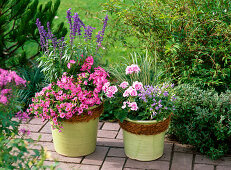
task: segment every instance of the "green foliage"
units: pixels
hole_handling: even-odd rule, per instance
[[[37,67],[36,64],[32,64],[32,66],[28,67],[30,66],[21,67],[17,68],[19,74],[23,79],[27,81],[26,86],[26,88],[20,89],[17,95],[18,102],[19,100],[23,106],[23,110],[24,110],[29,107],[29,104],[31,104],[32,98],[35,94],[36,93],[42,90],[42,88],[46,86],[48,84],[45,82],[45,78],[40,68]]]
[[[11,67],[19,65],[21,63],[28,64],[21,61],[30,57],[34,57],[39,54],[39,50],[38,46],[39,42],[39,34],[36,28],[36,19],[39,17],[43,24],[49,21],[51,25],[55,16],[56,16],[57,10],[60,4],[60,0],[56,0],[54,4],[52,4],[52,1],[48,1],[45,5],[39,4],[39,0],[2,0],[0,3],[0,57],[1,55],[0,66],[3,68]],[[65,36],[67,30],[63,27],[63,23],[61,23],[56,30],[56,32],[58,37]],[[30,49],[24,48],[27,43],[31,43],[33,44]],[[31,56],[28,55],[32,52],[30,51],[35,51],[35,53]]]
[[[156,55],[154,59],[147,52],[144,54],[139,54],[134,52],[134,53],[127,57],[119,58],[118,62],[116,64],[110,65],[106,68],[112,76],[116,78],[119,82],[127,81],[130,85],[135,80],[141,82],[145,85],[153,85],[153,86],[171,80],[168,78],[164,78],[163,71],[161,70],[161,66],[158,66],[155,59],[158,57]],[[141,71],[140,73],[130,77],[126,76],[126,72],[125,71],[128,65],[129,66],[133,64],[135,64],[140,67]]]
[[[171,124],[169,132],[178,140],[182,143],[189,144],[193,145],[198,151],[209,156],[212,159],[216,159],[222,156],[231,150],[231,144],[230,146],[231,138],[231,91],[227,91],[219,95],[215,90],[203,90],[197,87],[185,84],[187,85],[179,85],[175,90],[179,97],[176,103],[176,109],[174,115],[172,117]]]
[[[114,100],[113,101],[109,100],[105,100],[104,104],[105,108],[104,106],[104,111],[102,115],[100,116],[100,120],[108,120],[113,121],[117,119],[115,116],[116,113],[115,104],[116,103],[118,102]],[[122,106],[122,101],[121,104]],[[118,106],[118,104],[116,105]],[[116,108],[118,109],[118,107]]]
[[[167,73],[171,73],[172,77],[176,82],[183,83],[187,82],[196,83],[204,88],[208,87],[214,87],[218,92],[225,91],[231,84],[231,31],[231,2],[228,0],[221,1],[201,0],[162,0],[158,1],[152,0],[145,0],[141,1],[137,0],[130,1],[112,0],[105,4],[105,9],[115,17],[112,30],[110,35],[112,42],[119,40],[126,46],[134,48],[147,48],[154,56],[155,52],[158,54],[158,62],[162,62]],[[127,39],[129,37],[134,37],[136,41]]]

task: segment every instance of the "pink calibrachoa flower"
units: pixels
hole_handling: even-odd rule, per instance
[[[88,112],[87,108],[97,105],[101,104],[102,100],[101,95],[104,85],[108,83],[107,77],[109,77],[108,73],[104,69],[100,67],[95,68],[91,73],[90,70],[93,63],[93,57],[88,57],[85,61],[84,65],[87,66],[85,72],[82,72],[74,76],[72,75],[69,76],[65,71],[63,74],[57,81],[42,89],[41,92],[37,93],[33,99],[32,98],[33,103],[27,111],[29,114],[34,113],[37,117],[41,117],[42,120],[51,120],[53,128],[60,129],[62,124],[63,119],[69,119],[74,116],[83,114],[84,112]],[[112,87],[108,87],[113,94],[117,91],[117,87],[110,86]],[[69,62],[72,64],[75,62],[71,61]]]
[[[71,68],[71,64],[69,62],[67,65],[68,69],[70,69]]]
[[[77,62],[73,60],[69,60],[71,61],[67,64],[67,66],[70,70],[71,67],[71,64],[75,64]]]
[[[72,64],[75,64],[77,62],[73,60],[70,60],[71,65]]]
[[[92,56],[88,56],[90,57],[87,57],[83,65],[82,64],[82,69],[81,67],[80,71],[86,71],[90,72],[91,66],[93,65],[94,61]]]
[[[0,95],[0,103],[5,104],[7,104],[8,100],[6,96],[2,95]]]
[[[124,89],[128,87],[129,83],[125,81],[123,82],[118,86]]]

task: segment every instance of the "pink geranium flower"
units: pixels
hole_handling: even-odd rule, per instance
[[[128,97],[129,95],[130,94],[128,90],[125,90],[124,94],[123,92],[123,97]]]
[[[143,88],[143,84],[140,82],[136,81],[134,82],[133,83],[133,88],[135,88],[137,90],[141,90]]]
[[[137,96],[137,92],[136,89],[132,89],[130,92],[130,95],[133,96]]]
[[[108,89],[109,85],[110,87],[110,82],[107,82],[106,84],[105,82],[102,88],[103,92],[106,93]]]
[[[130,105],[128,106],[132,109],[131,110],[135,111],[138,110],[138,107],[136,102],[132,102],[128,104]]]
[[[125,109],[127,104],[126,100],[125,102],[123,102],[122,110],[123,109]]]
[[[129,83],[125,81],[123,82],[118,86],[124,89],[128,87]]]
[[[140,72],[140,69],[138,65],[134,64],[131,65],[133,72],[138,73]]]
[[[132,74],[133,72],[133,68],[131,66],[127,66],[126,70],[126,74]]]
[[[115,97],[113,95],[114,93],[112,91],[108,90],[106,94],[107,97],[110,98]]]
[[[118,90],[116,86],[111,86],[107,89],[113,92],[114,95]]]
[[[139,65],[133,64],[131,66],[127,66],[126,70],[126,74],[139,73],[140,72],[140,68],[137,66]]]

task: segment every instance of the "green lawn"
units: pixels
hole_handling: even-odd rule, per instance
[[[66,12],[69,8],[73,9],[71,11],[73,15],[76,11],[78,13],[82,21],[87,25],[88,25],[92,26],[96,28],[95,32],[95,36],[96,35],[98,31],[102,29],[102,20],[105,16],[107,14],[105,10],[104,12],[101,4],[107,2],[107,0],[61,0],[61,2],[60,6],[58,10],[57,18],[55,21],[56,25],[57,24],[61,22],[64,22],[67,28],[69,26],[67,22],[66,16]],[[118,62],[118,57],[124,56],[128,55],[132,51],[121,45],[121,43],[117,42],[114,47],[109,45],[105,50],[101,51],[104,55],[103,56],[103,61],[109,60],[107,61],[110,63]],[[110,27],[112,20],[111,15],[109,15],[108,27],[106,30],[105,36],[108,33],[111,28]],[[40,0],[40,3],[45,3],[48,1],[46,0]]]

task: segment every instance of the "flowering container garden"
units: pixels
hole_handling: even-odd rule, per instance
[[[164,120],[165,121],[157,122],[156,120],[140,121],[136,121],[128,119],[124,120],[122,124],[120,121],[120,124],[123,130],[123,134],[124,146],[125,153],[129,158],[138,160],[143,161],[149,161],[154,160],[159,158],[163,155],[164,147],[164,140],[166,131],[168,128],[170,120],[170,116],[169,118]]]
[[[125,154],[130,158],[142,161],[149,161],[154,160],[159,158],[163,155],[164,145],[164,140],[165,134],[169,126],[171,114],[175,108],[174,101],[176,100],[175,95],[173,89],[174,85],[165,83],[156,86],[150,85],[144,85],[139,79],[139,72],[142,73],[140,68],[135,64],[130,65],[132,66],[127,66],[126,70],[126,75],[123,76],[124,78],[118,87],[114,86],[110,86],[110,83],[105,83],[102,89],[105,93],[107,97],[112,98],[114,97],[120,99],[119,101],[122,105],[120,109],[119,107],[115,116],[119,119],[120,125],[123,130],[123,134]],[[147,72],[140,76],[141,77],[147,75]],[[117,77],[121,78],[121,76]]]
[[[91,110],[93,116],[86,114],[72,117],[72,118],[64,121],[63,123],[63,127],[62,132],[60,132],[56,129],[52,129],[52,131],[53,141],[56,152],[62,155],[71,157],[75,157],[82,156],[90,154],[95,151],[97,135],[98,123],[100,114],[103,112],[103,104],[102,104],[97,107],[93,107]]]

